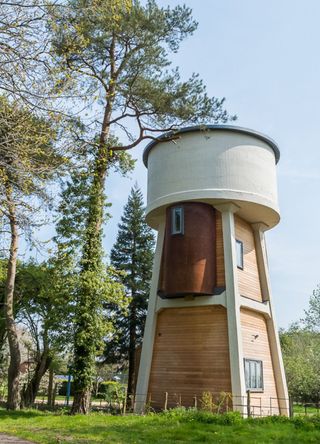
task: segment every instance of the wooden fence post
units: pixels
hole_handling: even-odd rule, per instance
[[[293,405],[293,400],[291,396],[289,398],[289,414],[290,418],[293,418],[294,414]]]
[[[197,397],[195,394],[194,399],[194,408],[197,409]]]
[[[250,390],[247,390],[247,416],[248,418],[251,417],[251,403],[250,394]]]
[[[168,392],[165,392],[165,397],[164,410],[166,411],[167,410],[168,398]]]

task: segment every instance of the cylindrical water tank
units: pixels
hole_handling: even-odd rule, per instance
[[[179,202],[198,201],[212,205],[228,202],[232,202],[239,206],[238,215],[251,223],[262,222],[270,228],[277,224],[280,218],[278,206],[276,171],[276,164],[279,159],[279,150],[276,144],[270,138],[255,131],[233,126],[221,125],[205,125],[185,128],[150,143],[146,148],[144,154],[144,161],[148,169],[148,193],[146,215],[147,221],[152,227],[157,228],[160,216],[164,215],[167,207]]]

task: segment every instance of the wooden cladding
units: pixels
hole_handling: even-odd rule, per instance
[[[165,393],[168,392],[168,408],[177,406],[181,400],[183,406],[193,406],[195,396],[200,400],[202,393],[208,391],[217,395],[222,391],[231,392],[231,385],[226,308],[219,306],[210,306],[211,307],[176,308],[164,309],[158,316],[149,386],[148,398],[151,402],[151,406],[156,409],[164,408]]]
[[[222,221],[222,217],[220,212],[216,210],[216,283],[217,287],[225,287],[225,274],[224,253],[223,238]]]
[[[166,218],[166,227],[158,294],[162,297],[167,298],[171,298],[189,295],[213,295],[216,284],[216,236],[215,211],[213,207],[207,204],[195,202],[185,202],[174,206],[167,209]],[[181,233],[172,232],[172,226],[175,225],[173,219],[175,209],[181,209],[181,214],[183,217],[183,229]]]
[[[241,309],[241,322],[243,349],[243,355],[245,359],[261,360],[263,367],[263,393],[252,393],[251,405],[256,409],[256,413],[260,413],[260,404],[261,406],[261,414],[264,415],[279,414],[279,407],[277,399],[277,395],[275,379],[268,336],[266,320],[262,314],[246,309]]]
[[[253,231],[250,224],[237,216],[235,216],[235,233],[236,239],[242,241],[243,245],[244,260],[243,269],[238,269],[238,277],[239,291],[240,295],[262,302],[262,295],[259,276]]]

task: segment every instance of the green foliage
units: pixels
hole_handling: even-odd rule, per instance
[[[185,6],[160,8],[154,0],[150,0],[144,5],[137,1],[132,2],[131,8],[121,0],[115,8],[109,6],[115,2],[90,0],[69,0],[66,4],[49,8],[51,17],[50,26],[53,42],[53,50],[58,57],[59,63],[57,67],[58,76],[57,85],[71,90],[90,104],[94,99],[96,105],[115,114],[108,119],[107,126],[116,125],[118,131],[122,132],[128,146],[147,136],[148,131],[170,129],[178,126],[192,123],[215,122],[224,122],[231,118],[223,107],[224,99],[210,98],[201,79],[195,74],[188,80],[181,80],[178,69],[170,69],[170,53],[178,51],[181,42],[195,31],[197,26],[190,9]],[[94,127],[99,128],[107,114],[102,111],[101,118],[97,120],[96,114],[90,130]],[[110,135],[104,128],[103,141]],[[129,133],[129,127],[136,129]]]
[[[133,394],[132,382],[135,364],[134,359],[135,350],[141,344],[143,335],[149,294],[152,269],[154,246],[154,234],[144,219],[144,210],[142,194],[137,184],[131,191],[122,216],[116,241],[111,251],[111,264],[120,271],[119,278],[125,289],[128,302],[128,309],[126,313],[121,312],[115,307],[111,307],[115,321],[115,335],[107,339],[105,353],[106,361],[124,366],[129,360],[129,381],[128,392]]]
[[[9,102],[5,96],[0,96],[0,186],[3,187],[7,182],[11,185],[15,191],[29,196],[35,194],[42,196],[44,195],[43,190],[48,179],[52,179],[58,168],[62,166],[67,160],[63,155],[62,151],[53,145],[57,136],[57,132],[53,125],[43,118],[37,117],[24,106],[17,101]],[[3,193],[1,188],[0,192]]]
[[[320,286],[318,286],[313,292],[313,293],[309,300],[309,306],[307,310],[305,310],[305,317],[303,320],[304,325],[310,330],[320,332]]]
[[[124,385],[118,382],[114,381],[105,381],[107,382],[102,382],[99,386],[99,390],[98,397],[103,399],[107,401],[108,402],[110,406],[116,403],[121,405],[124,401],[126,396],[126,392],[125,387]]]
[[[82,148],[92,154],[92,168],[88,177],[88,198],[82,240],[81,259],[79,263],[79,284],[76,299],[75,334],[74,348],[75,354],[74,370],[75,392],[73,412],[87,412],[96,352],[100,346],[102,335],[109,333],[103,330],[100,313],[103,307],[99,282],[106,280],[103,276],[102,228],[105,208],[105,182],[110,166],[118,152],[127,150],[137,145],[143,140],[185,124],[208,121],[225,122],[230,118],[223,106],[223,100],[208,97],[203,83],[196,74],[186,81],[182,81],[177,69],[170,70],[170,53],[177,51],[182,40],[191,35],[197,26],[191,15],[191,10],[184,6],[160,8],[154,0],[148,0],[144,6],[139,1],[91,0],[69,0],[61,5],[53,5],[48,8],[50,19],[49,26],[52,38],[52,49],[56,62],[55,71],[57,76],[56,89],[70,92],[88,114],[82,113],[80,123]],[[105,303],[111,303],[119,301],[110,294]],[[112,134],[113,129],[122,136],[120,142]],[[121,166],[127,165],[126,159],[118,157]]]
[[[287,331],[282,330],[280,333],[280,338],[287,380],[290,395],[296,400],[300,400],[308,402],[314,401],[318,401],[320,397],[320,376],[319,372],[320,364],[320,333],[310,331],[301,328],[294,323]]]

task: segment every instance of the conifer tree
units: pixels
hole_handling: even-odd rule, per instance
[[[128,395],[134,394],[135,388],[135,381],[136,377],[135,372],[136,365],[135,354],[136,348],[141,344],[144,328],[152,269],[153,256],[154,250],[154,235],[151,229],[146,223],[144,219],[144,210],[142,193],[136,184],[131,190],[119,227],[117,238],[111,252],[111,263],[117,269],[125,272],[122,276],[121,280],[125,287],[127,296],[130,301],[126,317],[116,312],[117,320],[116,325],[117,339],[113,338],[112,342],[109,343],[106,350],[109,359],[115,358],[119,361],[128,361]]]

